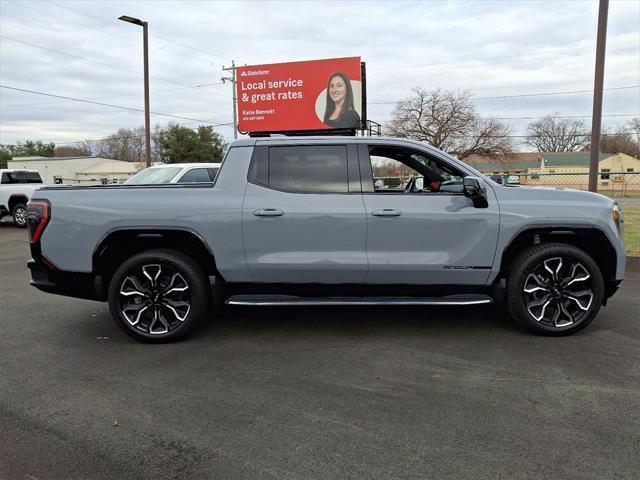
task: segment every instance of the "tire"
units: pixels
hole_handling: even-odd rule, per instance
[[[190,335],[207,313],[209,304],[209,296],[208,279],[191,257],[177,251],[165,249],[155,249],[136,254],[124,262],[115,272],[110,282],[108,294],[109,309],[114,320],[125,333],[139,341],[149,343],[164,343],[178,340]]]
[[[582,250],[571,245],[559,243],[533,245],[520,254],[513,263],[508,274],[506,304],[509,313],[513,320],[525,328],[535,333],[551,336],[559,336],[572,334],[586,327],[598,313],[604,297],[604,283],[600,269],[594,260]]]
[[[24,204],[21,203],[14,206],[12,214],[14,223],[18,228],[27,228],[27,210]]]

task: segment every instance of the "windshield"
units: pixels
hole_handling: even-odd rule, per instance
[[[152,167],[143,170],[127,180],[125,184],[143,185],[152,184],[170,183],[171,179],[179,172],[182,170],[182,167],[156,168]]]

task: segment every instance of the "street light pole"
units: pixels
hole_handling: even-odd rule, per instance
[[[144,64],[144,89],[145,111],[145,148],[146,166],[151,167],[150,124],[150,112],[149,89],[149,75],[148,52],[148,22],[136,18],[123,15],[118,19],[126,22],[138,25],[143,27],[143,42]]]
[[[234,139],[237,139],[238,126],[237,117],[237,100],[236,77],[236,72],[235,61],[232,61],[232,66],[229,68],[222,67],[224,71],[232,71],[232,77],[224,77],[221,79],[223,83],[228,80],[232,83],[233,90],[232,94],[233,102],[233,111]]]

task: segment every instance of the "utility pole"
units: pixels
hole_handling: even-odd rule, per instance
[[[237,139],[238,126],[237,117],[237,100],[236,77],[236,72],[235,61],[232,61],[232,67],[223,67],[222,70],[227,71],[232,71],[232,77],[221,77],[222,82],[229,81],[232,83],[233,91],[232,93],[233,97],[233,123],[234,129],[233,133],[234,135],[234,139]]]
[[[594,94],[592,120],[590,165],[589,176],[589,190],[593,192],[597,192],[600,147],[602,110],[604,72],[608,8],[609,0],[599,0],[596,54],[594,86]]]

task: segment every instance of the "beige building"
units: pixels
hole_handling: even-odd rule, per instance
[[[68,184],[82,184],[87,185],[105,183],[121,183],[144,168],[144,164],[104,158],[87,156],[83,157],[16,157],[8,161],[8,168],[38,170],[45,184],[63,183]]]
[[[513,154],[498,161],[475,155],[463,160],[487,175],[518,176],[521,184],[566,187],[582,189],[588,189],[588,177],[590,161],[590,152],[525,152]],[[615,193],[640,192],[640,160],[622,153],[601,153],[599,163],[598,189]]]

